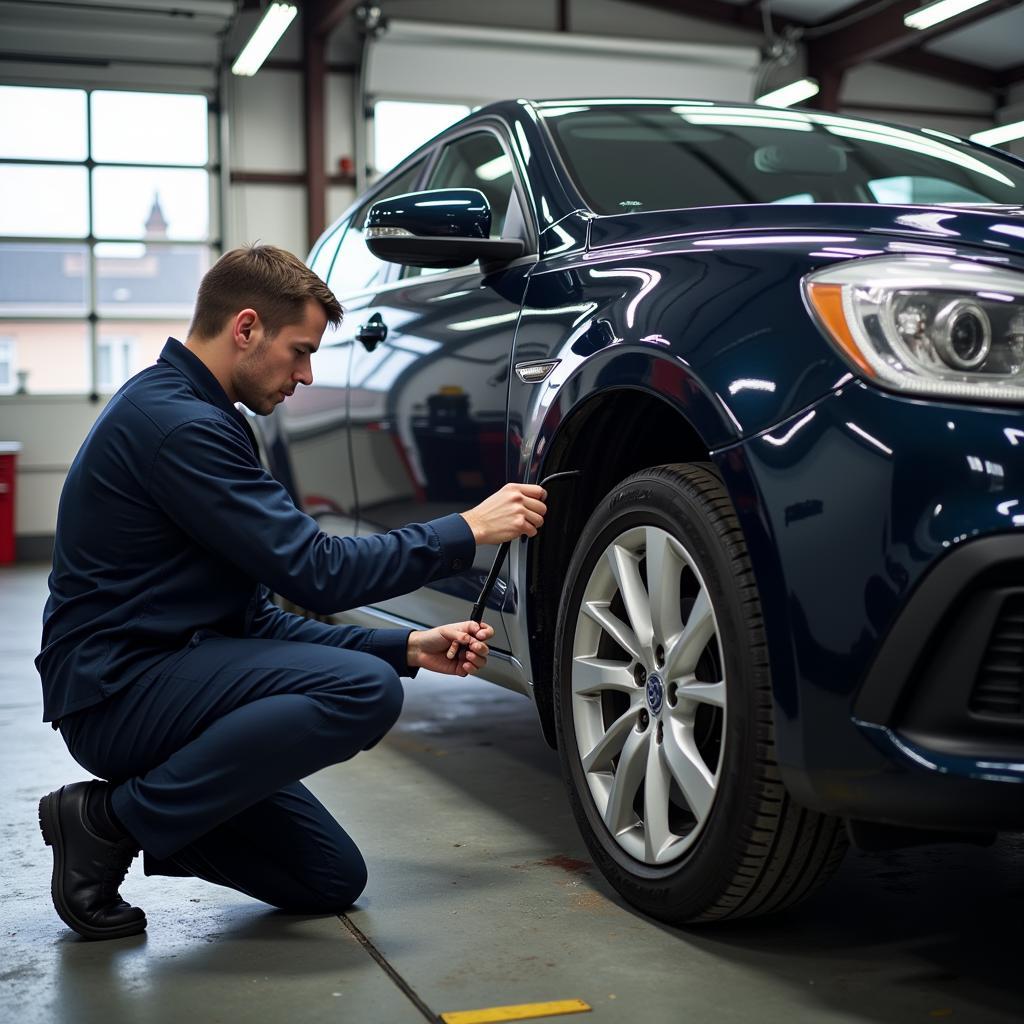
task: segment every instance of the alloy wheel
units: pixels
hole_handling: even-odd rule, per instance
[[[627,529],[612,541],[595,564],[586,585],[574,633],[571,678],[573,720],[580,762],[596,808],[611,836],[626,853],[647,865],[662,866],[678,858],[692,846],[708,819],[718,789],[725,732],[726,686],[718,626],[711,597],[694,559],[679,540],[662,528],[648,525]]]

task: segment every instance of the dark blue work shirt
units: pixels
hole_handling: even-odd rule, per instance
[[[407,630],[328,625],[283,612],[269,598],[270,590],[313,612],[329,614],[399,596],[472,564],[476,546],[469,526],[459,514],[360,539],[328,535],[295,506],[287,491],[261,466],[252,429],[205,365],[177,340],[169,339],[158,362],[123,385],[100,415],[71,466],[60,499],[50,591],[43,618],[42,649],[36,660],[44,692],[44,722],[99,703],[175,656],[207,631],[229,636],[321,642],[375,654],[406,675]]]

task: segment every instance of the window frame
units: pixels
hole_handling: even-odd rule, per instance
[[[87,388],[83,391],[59,392],[60,396],[87,395],[96,401],[104,391],[100,386],[98,358],[100,325],[127,321],[163,322],[170,319],[165,315],[126,311],[122,314],[99,313],[96,246],[144,244],[151,249],[168,249],[185,245],[208,250],[211,266],[223,250],[222,234],[224,217],[220,145],[222,124],[221,106],[213,96],[202,90],[100,85],[79,86],[72,83],[56,85],[31,85],[32,88],[85,92],[86,158],[81,160],[0,157],[0,166],[39,166],[84,167],[87,173],[86,213],[87,233],[83,236],[0,235],[0,245],[77,245],[85,247],[88,275],[85,309],[83,314],[8,314],[0,309],[0,331],[9,323],[57,324],[84,323],[87,329],[88,361]],[[203,164],[96,161],[92,154],[92,95],[99,92],[146,92],[158,95],[202,95],[206,101],[207,161]],[[98,168],[121,168],[147,170],[201,170],[206,173],[209,211],[206,237],[194,239],[149,239],[100,236],[94,233],[94,171]],[[1,86],[23,87],[24,83],[3,78]],[[33,390],[31,394],[43,396],[57,393]]]

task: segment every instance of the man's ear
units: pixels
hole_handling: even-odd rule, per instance
[[[232,322],[232,340],[236,348],[243,350],[249,350],[257,344],[262,331],[262,325],[257,312],[249,307],[237,312]]]

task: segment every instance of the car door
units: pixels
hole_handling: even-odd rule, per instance
[[[312,357],[313,387],[301,388],[278,409],[279,430],[287,440],[291,486],[301,506],[316,519],[325,532],[343,535],[356,534],[359,480],[353,470],[348,423],[351,397],[347,389],[354,354],[367,351],[356,339],[364,321],[366,307],[373,306],[378,290],[386,284],[392,266],[372,256],[362,237],[366,215],[373,202],[413,190],[426,165],[422,159],[385,182],[329,234],[312,254],[311,267],[325,280],[341,303],[345,314],[338,328],[328,326],[318,351]]]
[[[491,237],[522,237],[528,255],[497,271],[485,273],[478,264],[441,272],[403,267],[398,280],[364,309],[386,329],[386,338],[369,351],[354,349],[350,382],[351,424],[355,471],[359,484],[359,529],[372,533],[469,509],[507,482],[506,415],[512,345],[528,274],[536,259],[535,233],[511,151],[497,127],[474,127],[449,139],[439,151],[424,189],[471,187],[484,192],[492,209]],[[498,548],[481,545],[474,563],[459,574],[379,606],[410,621],[428,625],[465,618],[477,597]],[[494,590],[489,620],[496,628],[494,647],[509,648],[497,614],[507,586],[507,564]]]

